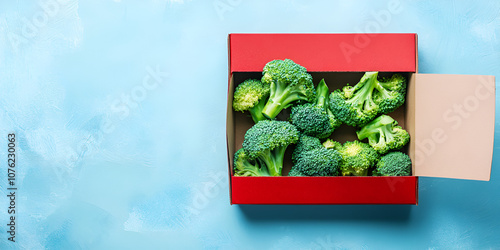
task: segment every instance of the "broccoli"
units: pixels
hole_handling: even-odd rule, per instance
[[[298,170],[298,168],[292,167],[293,168],[289,171],[288,176],[307,176],[305,175]]]
[[[380,110],[378,114],[387,114],[393,111],[397,108],[401,106],[405,102],[406,88],[406,78],[399,74],[394,74],[389,78],[384,78],[380,81],[378,81],[379,85],[376,86],[377,90],[375,94],[375,100],[379,105]]]
[[[266,103],[270,93],[270,88],[269,84],[262,83],[260,80],[248,79],[242,83],[237,86],[234,93],[233,106],[233,110],[243,112],[248,110],[250,113],[255,123],[262,120],[267,120],[262,114],[262,110]]]
[[[301,153],[300,157],[296,160],[296,164],[292,167],[297,169],[297,171],[307,176],[334,176],[338,175],[339,168],[342,161],[342,157],[338,151],[331,149],[327,149],[322,147],[306,151]]]
[[[379,154],[384,154],[391,150],[398,150],[408,143],[410,139],[409,133],[401,127],[396,125],[399,123],[389,116],[385,115],[381,115],[374,120],[367,124],[358,131],[357,132],[358,139],[362,140],[368,137],[368,142]]]
[[[367,176],[369,172],[376,164],[380,157],[378,153],[369,145],[365,143],[358,141],[354,141],[350,142],[345,142],[341,149],[338,150],[341,155],[343,160],[341,167],[341,174],[344,176]]]
[[[392,111],[403,104],[405,100],[406,83],[406,79],[399,74],[395,74],[389,79],[377,80],[378,72],[366,72],[358,83],[354,86],[346,86],[342,89],[338,89],[331,93],[330,98],[330,108],[337,119],[346,124],[352,126],[361,126],[371,121],[379,114],[384,114]]]
[[[328,139],[322,144],[325,148],[330,149],[340,150],[342,148],[342,144],[340,142],[334,141],[332,139]]]
[[[300,158],[302,153],[308,151],[319,148],[322,148],[322,144],[318,138],[302,134],[301,134],[298,141],[295,146],[295,148],[292,154],[292,161],[295,162]]]
[[[329,89],[323,78],[316,88],[316,98],[314,103],[308,103],[296,106],[292,108],[290,117],[291,123],[295,125],[300,131],[307,135],[314,136],[318,138],[326,138],[330,136],[336,128],[340,126],[341,124],[333,115],[327,106],[328,104]]]
[[[373,173],[374,176],[407,176],[411,175],[411,160],[409,156],[401,152],[397,151],[398,152],[392,152],[382,156],[378,163],[377,162],[376,168]]]
[[[258,160],[252,159],[250,159],[244,149],[242,148],[237,151],[234,156],[234,175],[237,176],[270,176],[266,166],[260,166],[264,164],[259,164]]]
[[[242,146],[245,151],[248,155],[250,159],[258,159],[266,165],[271,176],[281,176],[285,151],[288,146],[297,142],[299,138],[299,132],[292,124],[286,121],[267,120],[263,120],[254,125],[246,132]]]
[[[334,149],[327,149],[318,138],[302,134],[299,139],[292,155],[292,159],[294,164],[288,176],[336,176],[338,173],[342,159],[341,155]]]
[[[262,82],[270,85],[270,97],[262,111],[263,115],[270,119],[274,119],[281,111],[283,109],[289,107],[294,101],[303,101],[310,102],[314,101],[315,95],[315,91],[311,76],[304,67],[296,63],[289,59],[283,60],[274,60],[267,63],[263,70]]]

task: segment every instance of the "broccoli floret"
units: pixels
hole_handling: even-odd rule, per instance
[[[408,143],[410,139],[409,133],[401,127],[396,125],[399,123],[389,116],[385,115],[381,115],[371,122],[367,124],[358,131],[357,132],[358,139],[362,140],[368,137],[368,142],[378,153],[383,154],[391,150],[398,150]]]
[[[330,136],[336,128],[340,127],[341,122],[336,119],[331,111],[329,110],[328,105],[329,89],[323,78],[316,88],[316,98],[314,103],[308,103],[296,106],[292,108],[290,117],[291,123],[295,125],[300,131],[307,135],[314,136],[318,138],[326,138]]]
[[[328,140],[324,141],[322,145],[326,148],[329,149],[334,149],[338,151],[339,150],[342,148],[342,144],[340,142],[332,140],[333,139],[326,139]]]
[[[262,82],[270,85],[270,97],[262,111],[263,115],[270,119],[274,119],[281,111],[283,109],[289,107],[294,101],[303,101],[310,102],[314,101],[315,95],[315,91],[311,76],[304,67],[296,63],[289,59],[283,60],[274,60],[266,64],[263,70]]]
[[[379,104],[379,114],[386,114],[391,112],[402,105],[405,101],[406,89],[406,78],[399,74],[395,74],[390,78],[385,78],[378,82],[379,83],[376,87],[378,91],[375,94],[375,102]]]
[[[344,176],[367,176],[369,172],[376,164],[380,157],[378,153],[369,145],[365,143],[359,141],[355,141],[349,142],[348,140],[342,147],[339,151],[343,159],[341,167],[341,174]]]
[[[301,153],[301,157],[298,158],[293,168],[297,168],[297,171],[307,176],[337,176],[342,161],[342,157],[338,151],[331,149],[327,149],[323,147],[306,151]]]
[[[300,158],[302,153],[308,151],[319,148],[322,148],[322,144],[318,138],[302,134],[301,134],[298,141],[292,154],[292,161],[295,163]]]
[[[305,175],[298,170],[298,168],[292,167],[293,168],[289,171],[288,176],[307,176]]]
[[[297,142],[299,138],[299,132],[292,124],[286,121],[264,120],[265,121],[260,121],[253,126],[246,132],[242,146],[245,151],[251,159],[258,159],[266,165],[271,176],[281,176],[282,174],[283,160],[286,149],[289,145]]]
[[[263,83],[259,80],[252,79],[248,79],[242,83],[237,86],[234,93],[233,104],[233,108],[235,111],[239,111],[243,112],[248,110],[250,113],[255,123],[262,120],[266,120],[266,117],[262,114],[262,110],[266,103],[270,93],[270,85]]]
[[[237,176],[270,176],[266,166],[262,164],[259,164],[258,160],[252,159],[250,159],[243,148],[237,151],[234,156],[234,175]]]
[[[342,90],[338,89],[331,93],[330,98],[330,108],[337,119],[346,124],[352,126],[361,126],[371,121],[379,114],[384,114],[392,111],[403,104],[405,100],[406,82],[405,78],[397,74],[394,75],[389,79],[378,81],[378,72],[366,72],[358,83],[354,86],[345,86]]]
[[[398,151],[399,152],[392,152],[382,156],[378,163],[377,162],[376,168],[373,174],[375,176],[407,176],[411,175],[411,164],[412,166],[411,160],[409,156],[403,153]]]
[[[292,157],[294,164],[289,174],[293,176],[336,176],[338,173],[342,159],[341,155],[334,149],[327,149],[318,138],[302,134],[293,152]]]

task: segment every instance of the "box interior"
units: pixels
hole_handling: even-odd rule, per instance
[[[236,112],[232,110],[231,105],[228,105],[228,152],[231,174],[233,176],[233,156],[236,151],[242,147],[245,133],[254,123],[249,113]],[[364,72],[308,72],[312,75],[315,86],[324,78],[331,92],[344,86],[348,83],[352,85],[356,84],[363,76]],[[412,107],[414,107],[410,92],[413,87],[413,73],[397,72],[407,78],[408,85],[407,90],[407,101],[400,107],[396,110],[388,114],[397,121],[400,126],[410,132],[410,137],[415,127],[407,123],[413,121],[407,115],[413,113]],[[232,97],[236,86],[247,79],[261,79],[262,72],[233,72],[230,82],[228,92],[228,104],[232,104]],[[344,124],[335,131],[330,138],[342,143],[349,141],[357,140],[356,132],[356,128]],[[295,145],[290,145],[287,149],[282,175],[286,176],[292,166],[291,155]],[[289,109],[282,111],[277,118],[279,120],[286,120],[289,116]],[[401,150],[412,157],[412,153],[410,153],[411,146],[407,145]],[[383,77],[392,75],[394,73],[388,72],[380,72],[379,76]],[[365,138],[364,142],[368,142]]]

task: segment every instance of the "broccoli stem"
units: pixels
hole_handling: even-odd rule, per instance
[[[375,87],[378,91],[379,93],[380,91],[381,99],[387,99],[391,98],[389,94],[389,91],[383,86],[379,83],[374,84],[376,85]]]
[[[392,130],[392,125],[388,124],[380,128],[380,136],[384,141],[385,142],[390,142],[395,140],[393,131]]]
[[[393,137],[392,126],[394,122],[394,119],[388,116],[380,116],[380,117],[376,119],[373,123],[368,125],[364,127],[359,131],[357,132],[358,138],[358,139],[362,140],[369,137],[373,134],[378,135],[378,142],[380,142],[380,139],[386,138],[384,139],[386,140],[390,137],[391,140]]]
[[[263,109],[266,104],[267,101],[266,98],[262,98],[258,103],[258,104],[248,110],[251,115],[254,122],[256,123],[259,121],[265,120],[267,119],[262,113]]]
[[[289,88],[283,86],[279,84],[275,84],[274,81],[271,85],[271,90],[275,89],[275,91],[271,91],[271,95],[267,103],[263,109],[262,114],[266,117],[270,119],[274,119],[281,111],[283,109],[291,102],[298,99],[291,97],[294,96],[289,93]]]
[[[260,169],[257,167],[249,163],[245,163],[244,166],[244,170],[241,172],[244,172],[243,176],[269,176],[269,175],[265,169]]]
[[[274,119],[280,112],[283,108],[282,107],[281,102],[277,102],[270,99],[270,100],[263,110],[262,112],[264,116],[268,118],[269,119]]]
[[[317,88],[317,95],[316,106],[320,107],[321,109],[327,103],[329,94],[329,89],[324,80],[323,78],[318,85]]]
[[[284,156],[287,147],[276,147],[276,148],[272,150],[268,150],[262,153],[259,157],[263,162],[267,165],[269,173],[272,176],[282,176],[282,172]]]
[[[279,89],[272,94],[263,110],[262,109],[262,114],[269,119],[273,119],[284,109],[288,107],[292,102],[300,100],[306,100],[307,98],[299,93],[291,91],[290,88],[285,87],[285,89]]]
[[[243,170],[239,172],[243,172],[243,176],[259,176],[259,170],[253,165],[252,165],[248,162],[244,164],[243,169]]]
[[[345,102],[352,104],[361,110],[363,106],[363,108],[368,111],[373,109],[377,106],[373,100],[373,92],[377,84],[376,83],[378,72],[375,72],[370,74],[366,73],[360,81],[359,83],[364,82],[361,88],[355,94],[352,98]]]

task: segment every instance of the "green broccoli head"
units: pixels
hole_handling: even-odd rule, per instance
[[[405,99],[406,82],[402,76],[395,74],[388,80],[378,81],[378,72],[366,72],[358,83],[353,86],[345,86],[342,90],[338,89],[331,93],[329,102],[330,108],[337,119],[346,124],[352,126],[362,126],[375,118],[378,114],[390,112],[403,104]]]
[[[283,160],[286,149],[289,145],[297,142],[299,138],[299,131],[290,123],[285,121],[267,120],[260,121],[253,126],[246,132],[242,146],[245,151],[251,159],[258,159],[266,165],[271,176],[281,176],[282,174]]]
[[[342,149],[342,144],[339,142],[335,141],[331,139],[327,139],[324,143],[323,141],[323,146],[328,149],[334,149],[338,151],[341,149]]]
[[[288,176],[293,176],[297,177],[306,176],[306,175],[300,172],[298,168],[292,167],[293,168],[289,171]]]
[[[317,138],[303,134],[302,133],[296,145],[292,155],[292,159],[294,164],[288,176],[337,176],[342,160],[341,154],[334,149],[328,149],[322,145],[321,141]]]
[[[330,136],[336,128],[340,127],[341,122],[337,120],[329,109],[327,104],[328,102],[329,91],[328,87],[324,81],[323,78],[318,85],[316,91],[315,103],[308,103],[292,107],[290,118],[291,123],[295,125],[300,131],[307,135],[314,136],[318,138],[326,138]]]
[[[262,82],[270,85],[270,97],[262,111],[263,115],[270,119],[274,119],[281,111],[282,109],[286,108],[296,101],[301,101],[310,102],[314,101],[315,95],[315,91],[311,76],[304,67],[296,63],[289,59],[283,60],[274,60],[266,64],[263,70]]]
[[[385,115],[381,115],[374,120],[362,127],[357,133],[358,139],[362,140],[368,137],[368,142],[379,154],[384,154],[391,150],[399,150],[409,142],[410,138],[409,133],[401,127],[396,125],[399,123],[389,116]]]
[[[300,158],[298,158],[294,167],[299,172],[307,176],[337,176],[339,171],[340,166],[342,161],[342,157],[338,151],[331,149],[327,149],[323,147],[303,152]]]
[[[308,151],[319,148],[322,148],[322,144],[318,138],[302,134],[301,134],[298,141],[292,154],[292,161],[295,163],[300,158],[302,153]]]
[[[266,120],[266,117],[262,114],[262,110],[267,102],[270,92],[270,85],[254,79],[248,79],[242,83],[237,86],[234,93],[233,104],[233,109],[236,111],[249,111],[255,123],[262,120]]]
[[[243,148],[237,151],[234,156],[234,175],[237,176],[270,176],[270,175],[266,166],[262,164],[260,164],[258,160],[249,158],[247,154]]]
[[[375,176],[411,176],[411,164],[412,166],[411,160],[409,156],[401,152],[397,151],[398,152],[391,152],[381,157],[381,158],[377,164],[375,170],[373,174]]]
[[[395,74],[391,77],[382,79],[376,87],[378,91],[375,94],[375,102],[379,103],[380,111],[379,109],[379,114],[386,114],[391,112],[402,105],[405,101],[406,89],[406,78],[399,74]]]
[[[341,174],[344,176],[367,176],[369,172],[376,164],[380,157],[378,153],[369,145],[365,143],[359,141],[355,141],[349,142],[348,140],[342,147],[339,151],[342,157],[343,161],[341,167]]]

